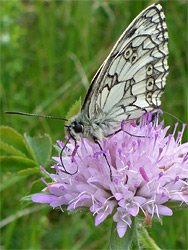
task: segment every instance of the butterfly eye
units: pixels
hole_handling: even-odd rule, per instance
[[[83,132],[83,125],[82,124],[78,122],[74,122],[73,124],[73,128],[75,132],[75,133],[79,133]]]
[[[151,75],[153,72],[153,65],[151,64],[150,63],[147,67],[146,73],[147,75]]]
[[[149,78],[147,81],[147,90],[150,90],[148,91],[152,90],[155,82],[153,78]]]
[[[125,50],[124,55],[125,59],[129,59],[131,56],[133,52],[131,48],[129,48]]]
[[[136,60],[138,56],[136,52],[134,52],[131,57],[130,60],[133,64]]]

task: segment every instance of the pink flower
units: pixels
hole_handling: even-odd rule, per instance
[[[67,205],[67,210],[75,209],[79,207],[88,207],[91,213],[95,214],[95,225],[97,226],[106,219],[109,215],[113,215],[113,219],[117,224],[117,230],[119,237],[123,237],[126,232],[127,227],[131,227],[131,218],[137,216],[140,211],[145,215],[145,210],[153,217],[155,213],[160,219],[160,215],[172,216],[172,211],[169,206],[171,202],[178,201],[180,205],[188,202],[188,158],[187,154],[188,150],[188,143],[181,144],[181,140],[185,126],[185,124],[175,139],[176,124],[173,134],[166,135],[169,127],[163,127],[163,122],[158,124],[156,118],[154,123],[150,121],[150,115],[146,114],[142,117],[139,125],[134,122],[126,124],[122,121],[122,131],[106,139],[101,142],[102,154],[98,145],[93,143],[83,138],[78,143],[78,147],[75,155],[75,141],[70,140],[64,153],[63,162],[68,172],[76,174],[70,175],[66,173],[61,165],[60,157],[53,157],[57,164],[51,167],[57,172],[54,175],[41,168],[52,180],[52,183],[46,183],[47,187],[43,191],[43,193],[32,195],[32,201],[40,203],[49,203],[53,208],[58,207],[63,205]],[[58,140],[59,147],[62,148],[64,144]],[[103,153],[106,155],[108,162],[106,160]],[[110,176],[110,168],[112,172],[112,176]]]

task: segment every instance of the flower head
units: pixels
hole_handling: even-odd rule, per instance
[[[163,121],[159,125],[156,119],[154,123],[150,120],[150,115],[146,114],[142,117],[139,126],[136,122],[128,123],[122,122],[122,130],[101,142],[102,152],[99,146],[83,138],[78,143],[76,154],[74,141],[70,140],[64,152],[63,162],[68,173],[76,173],[72,175],[67,174],[61,164],[60,157],[52,157],[57,163],[51,167],[55,169],[55,174],[49,173],[41,167],[42,170],[52,179],[52,183],[45,183],[47,186],[42,193],[33,195],[32,201],[42,203],[49,203],[53,208],[66,205],[68,211],[80,207],[88,207],[91,213],[95,214],[95,225],[97,226],[106,219],[109,215],[113,215],[113,219],[117,224],[117,230],[119,237],[123,237],[126,231],[127,227],[131,227],[131,218],[136,216],[141,212],[144,214],[149,213],[152,218],[156,214],[160,219],[160,215],[172,216],[172,211],[169,207],[170,202],[179,201],[180,204],[188,202],[188,158],[187,154],[188,150],[188,143],[181,144],[181,140],[185,124],[175,139],[176,124],[173,134],[166,135],[169,127],[163,128]],[[59,147],[61,148],[65,145],[58,140]]]

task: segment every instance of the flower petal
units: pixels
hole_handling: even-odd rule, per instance
[[[33,195],[31,199],[32,199],[33,202],[42,203],[50,203],[56,200],[57,198],[57,196],[44,194],[36,194],[34,195]]]

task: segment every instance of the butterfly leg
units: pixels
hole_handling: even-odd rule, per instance
[[[73,173],[71,173],[67,171],[63,162],[62,156],[63,154],[64,149],[65,151],[66,146],[69,141],[71,137],[70,135],[69,137],[61,150],[60,155],[61,166],[62,166],[66,174],[73,175],[75,175],[78,171],[78,167],[77,170]],[[72,156],[73,158],[76,153],[77,149],[76,140],[74,140],[75,142],[75,149],[73,151]]]
[[[132,134],[125,130],[120,129],[111,134],[105,137],[109,137],[120,132],[121,131],[122,131],[127,134],[134,137],[141,138],[145,138],[145,136],[140,136]]]
[[[110,173],[110,177],[111,181],[113,181],[112,176],[112,171],[109,163],[107,157],[105,153],[103,153],[103,155],[105,158],[109,168]],[[98,144],[99,147],[102,152],[103,150],[98,140],[94,140],[95,143]]]

